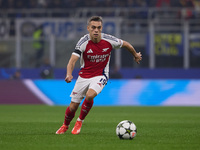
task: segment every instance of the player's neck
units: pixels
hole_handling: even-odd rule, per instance
[[[101,39],[91,39],[93,43],[99,43]]]

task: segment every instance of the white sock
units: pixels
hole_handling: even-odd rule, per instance
[[[82,121],[83,122],[85,120],[81,120],[78,116],[77,121]]]

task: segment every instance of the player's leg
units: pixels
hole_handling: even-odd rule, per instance
[[[81,111],[79,116],[75,124],[74,128],[73,128],[71,133],[74,134],[78,134],[80,133],[83,121],[89,112],[93,105],[93,100],[94,98],[97,94],[95,90],[91,89],[89,89],[86,94],[86,97],[81,107]]]
[[[72,100],[70,104],[67,108],[65,114],[64,124],[68,126],[69,126],[70,123],[73,118],[74,118],[76,110],[77,110],[80,104],[81,103],[72,102]]]
[[[92,107],[93,105],[93,100],[103,89],[106,84],[107,80],[108,79],[104,76],[99,76],[92,78],[90,82],[89,89],[86,93],[86,96],[84,102],[83,102],[79,118],[80,120],[84,120],[87,115]]]
[[[81,111],[78,119],[77,120],[75,125],[73,129],[72,130],[72,134],[79,134],[81,129],[82,123],[86,116],[87,116],[93,105],[93,99],[101,92],[105,85],[107,81],[105,77],[106,76],[97,76],[99,77],[95,77],[91,79],[89,89],[86,94],[85,100],[84,101],[81,107]]]
[[[67,108],[65,112],[65,116],[63,125],[56,131],[56,134],[63,134],[68,130],[69,126],[70,123],[73,118],[74,118],[76,110],[77,110],[80,104],[80,103],[71,102],[69,106]]]
[[[77,110],[83,98],[84,97],[87,90],[88,85],[85,82],[82,78],[78,78],[75,85],[73,90],[70,96],[73,98],[71,98],[71,102],[69,106],[69,108],[68,106],[65,112],[65,117],[63,125],[57,130],[56,134],[62,134],[66,132],[72,119],[74,118],[76,110]]]
[[[84,99],[83,103],[81,107],[81,110],[79,118],[80,120],[84,120],[86,116],[89,112],[93,105],[93,99],[97,96],[97,92],[95,90],[91,89],[89,89],[86,94],[85,101]]]

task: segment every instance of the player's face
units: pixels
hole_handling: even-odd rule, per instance
[[[101,39],[102,25],[103,24],[99,21],[91,21],[89,25],[88,24],[87,29],[89,32],[90,36],[93,41],[93,39],[96,40]]]

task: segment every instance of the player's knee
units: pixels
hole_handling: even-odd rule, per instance
[[[96,95],[97,94],[91,93],[87,93],[86,95],[86,99],[90,101],[93,100]]]
[[[77,103],[71,102],[69,106],[71,112],[76,112],[76,111],[78,108],[80,103]]]
[[[86,94],[86,99],[90,101],[94,99],[94,98],[97,94],[97,92],[93,89],[89,89]]]

